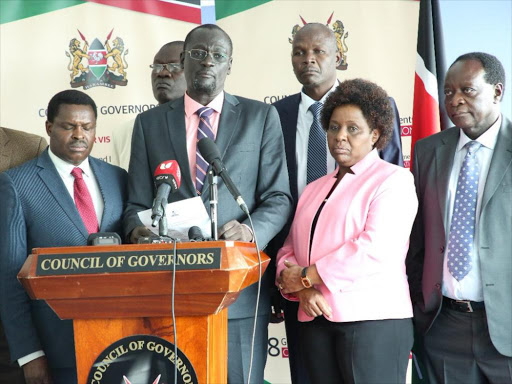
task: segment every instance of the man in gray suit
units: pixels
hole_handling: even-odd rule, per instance
[[[124,170],[89,156],[94,144],[97,112],[96,103],[86,94],[76,90],[67,90],[57,94],[50,100],[46,128],[51,144],[40,156],[17,167],[0,174],[0,314],[9,346],[11,358],[22,366],[27,384],[72,384],[77,382],[72,320],[61,320],[44,301],[31,300],[17,279],[17,275],[33,248],[86,245],[89,234],[96,232],[120,232],[122,215],[126,198],[125,188],[127,175]]]
[[[423,358],[427,377],[431,383],[512,383],[512,240],[512,124],[499,110],[505,87],[505,73],[502,65],[495,56],[476,52],[460,56],[449,68],[445,81],[445,107],[454,127],[419,141],[414,148],[413,169],[420,206],[412,233],[407,265],[412,300],[414,304],[416,330],[421,337]]]
[[[2,172],[22,164],[40,155],[47,146],[46,140],[42,137],[17,130],[0,127],[0,172]],[[9,364],[9,351],[2,324],[0,323],[0,383],[21,384],[25,384],[23,372],[17,365]]]
[[[232,67],[232,42],[228,35],[216,25],[203,25],[194,29],[187,35],[181,59],[188,88],[185,96],[140,114],[135,122],[129,171],[129,199],[124,221],[125,234],[133,242],[148,234],[147,228],[143,227],[136,212],[150,208],[156,192],[152,176],[157,166],[165,160],[177,160],[181,169],[182,178],[179,190],[169,196],[169,203],[200,195],[208,211],[208,178],[203,179],[205,168],[196,149],[197,138],[205,132],[212,135],[220,151],[222,160],[248,206],[254,223],[255,233],[248,227],[249,222],[232,197],[223,182],[219,180],[218,207],[219,237],[228,240],[253,241],[255,236],[263,249],[286,223],[291,209],[291,201],[283,140],[278,114],[274,107],[252,100],[234,96],[224,92],[224,82]],[[251,340],[257,291],[257,283],[243,291],[235,303],[229,307],[228,338],[228,383],[247,383],[249,368]],[[251,383],[262,383],[267,351],[267,327],[269,319],[270,303],[269,291],[275,277],[265,274],[260,297]]]

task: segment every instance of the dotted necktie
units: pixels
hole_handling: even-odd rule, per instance
[[[197,134],[197,142],[202,139],[206,137],[210,138],[212,140],[216,139],[215,138],[211,124],[209,118],[214,111],[212,108],[206,107],[202,107],[195,112],[199,117],[199,122]],[[209,165],[201,155],[199,150],[196,146],[196,190],[199,196],[202,190],[207,171]]]
[[[310,106],[309,111],[311,111],[313,115],[313,122],[310,129],[308,142],[307,165],[307,184],[327,174],[327,160],[326,137],[326,133],[322,128],[320,122],[320,113],[323,105],[319,102],[316,102]]]
[[[454,207],[450,229],[448,245],[448,269],[451,275],[458,281],[462,280],[469,272],[472,267],[471,252],[473,248],[473,244],[475,229],[475,223],[479,176],[479,165],[475,155],[481,144],[475,141],[471,141],[465,145],[468,151],[464,159],[458,178]]]
[[[85,226],[89,234],[98,232],[99,229],[98,222],[92,198],[83,178],[82,171],[79,167],[74,167],[71,173],[75,179],[74,182],[74,198],[75,204]]]

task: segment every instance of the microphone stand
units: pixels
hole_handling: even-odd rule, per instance
[[[218,176],[214,174],[213,168],[208,172],[208,176],[210,185],[209,194],[210,192],[210,205],[211,227],[211,236],[214,241],[218,240],[218,229],[217,225],[218,221],[217,211],[218,207],[218,188],[217,184],[218,180]]]
[[[166,210],[162,203],[162,212],[163,212],[159,220],[159,236],[162,237],[167,237],[168,233],[168,225],[166,217]]]

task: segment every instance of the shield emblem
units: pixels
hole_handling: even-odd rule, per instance
[[[89,68],[93,74],[98,80],[102,77],[105,72],[107,68],[107,58],[105,57],[107,53],[106,49],[102,43],[101,43],[96,37],[90,46],[87,53],[89,56]]]

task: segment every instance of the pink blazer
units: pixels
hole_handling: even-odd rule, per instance
[[[346,174],[328,199],[318,219],[312,243],[311,256],[309,247],[312,222],[321,204],[336,181],[337,171],[323,177],[308,185],[300,197],[291,230],[277,257],[277,276],[285,268],[284,260],[303,266],[315,264],[324,283],[314,287],[321,291],[333,310],[332,322],[344,322],[412,317],[412,309],[405,267],[405,260],[409,243],[409,237],[418,206],[413,177],[408,170],[386,162],[378,157],[378,150],[374,150],[352,167],[354,174]],[[309,321],[313,319],[299,309],[298,321]],[[298,300],[292,295],[284,295],[288,300]]]

